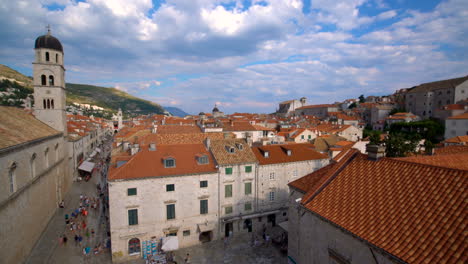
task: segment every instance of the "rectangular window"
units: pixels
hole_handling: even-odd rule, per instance
[[[274,201],[275,199],[275,192],[269,192],[269,199],[270,201]]]
[[[200,188],[204,188],[208,187],[208,181],[206,180],[204,181],[200,181]]]
[[[232,168],[225,168],[225,174],[229,175],[232,174],[233,170]]]
[[[173,159],[168,159],[164,160],[164,163],[166,168],[170,168],[175,167],[175,160]]]
[[[244,204],[244,209],[245,211],[249,211],[252,210],[252,206],[251,202],[248,202]]]
[[[269,176],[270,180],[274,180],[275,178],[275,173],[273,172],[271,172]]]
[[[308,139],[311,139],[311,135],[308,135]]]
[[[304,139],[304,135],[301,135],[301,139]]]
[[[183,236],[190,236],[190,230],[184,230],[183,232]]]
[[[294,170],[293,173],[293,177],[297,177],[298,173],[297,170]]]
[[[200,200],[200,214],[207,214],[208,212],[208,200]]]
[[[137,225],[138,223],[138,209],[131,209],[129,210],[128,211],[128,219],[129,225]]]
[[[168,204],[167,206],[166,204],[167,214],[167,220],[174,219],[175,219],[175,204]]]
[[[168,192],[175,191],[175,185],[173,184],[169,184],[167,185],[166,186],[166,191]]]
[[[233,210],[232,206],[228,206],[226,207],[225,208],[225,214],[230,214],[234,211]]]
[[[204,155],[203,156],[199,156],[198,159],[198,163],[201,164],[208,164],[208,156]]]
[[[138,195],[137,194],[137,189],[135,188],[128,188],[127,191],[128,196]]]
[[[225,197],[228,198],[228,197],[232,197],[232,185],[225,185]]]
[[[248,173],[252,172],[252,166],[245,166],[245,172]]]
[[[247,182],[244,184],[245,190],[245,195],[250,195],[252,192],[252,184],[251,182]]]

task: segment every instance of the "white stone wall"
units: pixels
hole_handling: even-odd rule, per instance
[[[218,239],[218,188],[217,173],[206,174],[150,178],[146,179],[119,181],[113,181],[109,183],[109,205],[113,261],[123,261],[132,258],[141,258],[139,254],[132,256],[128,256],[128,241],[133,238],[137,238],[141,241],[149,240],[153,237],[160,238],[166,236],[165,230],[169,228],[176,228],[180,248],[186,247],[200,243],[199,239],[198,224],[208,222],[214,224],[213,233],[213,239]],[[128,209],[138,209],[138,224],[129,226],[128,219]],[[175,204],[175,219],[167,220],[166,204]],[[200,199],[208,199],[208,214],[200,214]],[[137,196],[127,196],[127,188],[137,188]],[[166,191],[166,184],[175,184],[175,191],[171,192]],[[200,188],[201,180],[208,180],[208,188]],[[190,230],[190,236],[183,236],[184,230]]]
[[[258,206],[257,211],[262,212],[276,210],[287,206],[289,189],[287,184],[292,181],[296,180],[325,166],[329,163],[329,159],[324,159],[320,160],[311,160],[296,162],[265,165],[259,165],[258,176]],[[274,192],[274,200],[270,202],[270,192]],[[274,179],[270,179],[271,173],[274,173]]]
[[[307,143],[311,140],[315,139],[318,136],[315,133],[309,130],[304,130],[304,131],[294,138],[294,142],[299,143]],[[310,139],[309,137],[310,135]]]
[[[468,135],[468,119],[446,119],[445,122],[445,134],[444,138],[446,139],[458,136]]]
[[[349,261],[353,264],[371,263],[375,263],[375,260],[368,245],[338,228],[314,215],[309,211],[298,204],[295,200],[302,197],[302,194],[295,189],[291,188],[288,229],[288,256],[294,260],[297,264],[307,264],[336,263],[331,260],[329,250],[332,250]],[[374,248],[372,248],[374,254],[379,264],[394,264],[389,258]]]
[[[455,86],[455,90],[454,103],[455,103],[468,99],[468,80],[464,82],[456,87]]]
[[[71,186],[72,181],[68,174],[67,149],[62,136],[58,136],[33,144],[7,152],[4,150],[0,151],[0,237],[0,254],[2,263],[22,263],[29,254],[32,248],[53,215],[59,203]],[[14,162],[16,166],[14,181],[14,193],[10,192],[9,170]],[[34,169],[31,165],[31,158],[35,152],[36,156]],[[45,153],[46,148],[49,148],[47,159]]]
[[[338,135],[343,137],[347,139],[349,141],[357,141],[363,137],[363,131],[361,128],[353,127],[355,126],[351,126],[338,133]]]

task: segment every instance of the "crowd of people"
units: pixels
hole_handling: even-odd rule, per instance
[[[107,165],[105,161],[106,156],[99,162],[92,175],[97,177],[96,192],[87,195],[82,192],[79,196],[79,202],[77,202],[76,207],[71,207],[72,209],[64,214],[65,228],[63,234],[59,236],[59,245],[63,247],[67,247],[67,241],[74,238],[74,246],[78,248],[84,257],[86,262],[92,255],[96,256],[110,249],[111,244],[109,227],[108,222],[108,194],[106,177],[107,173]],[[59,203],[59,207],[66,211],[65,203],[63,200]]]

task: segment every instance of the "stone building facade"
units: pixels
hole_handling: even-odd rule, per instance
[[[72,184],[68,166],[68,149],[66,143],[66,123],[63,54],[62,44],[48,32],[47,35],[37,37],[35,45],[35,60],[33,64],[33,78],[35,101],[34,116],[21,109],[10,107],[0,107],[0,227],[0,254],[2,263],[23,263],[58,207],[58,203],[62,200]]]

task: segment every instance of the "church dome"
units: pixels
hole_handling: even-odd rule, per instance
[[[217,106],[215,106],[212,111],[213,112],[219,112],[219,108],[218,110]]]
[[[48,34],[38,37],[35,42],[35,49],[42,48],[44,48],[56,50],[62,52],[63,52],[63,48],[62,45],[59,40],[51,35],[50,32]]]

